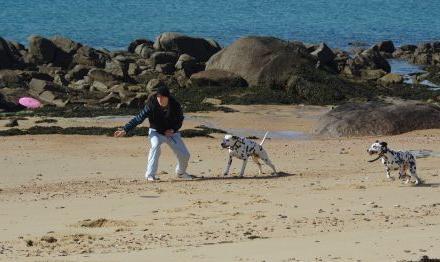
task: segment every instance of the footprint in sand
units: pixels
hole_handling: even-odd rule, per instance
[[[128,227],[135,226],[135,222],[131,221],[111,220],[103,218],[93,220],[89,219],[87,219],[79,222],[79,226],[83,227],[92,228],[112,227]]]

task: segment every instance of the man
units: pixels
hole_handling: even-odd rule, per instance
[[[114,134],[115,137],[121,137],[125,135],[131,130],[148,118],[150,124],[149,133],[151,146],[148,158],[148,163],[145,176],[148,181],[153,181],[158,180],[157,174],[158,162],[161,151],[160,147],[162,143],[167,143],[176,155],[178,162],[176,168],[176,173],[179,178],[191,180],[193,177],[186,172],[190,155],[188,150],[182,140],[179,131],[182,125],[184,117],[181,106],[174,97],[172,97],[168,88],[164,86],[160,86],[155,93],[149,96],[145,106],[138,114],[121,129],[118,129]]]

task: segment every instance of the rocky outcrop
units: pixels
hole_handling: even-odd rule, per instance
[[[187,54],[183,54],[181,55],[180,55],[178,60],[175,65],[176,70],[181,70],[184,74],[186,77],[190,77],[193,74],[204,70],[205,67],[204,64],[197,62],[197,60],[193,57]]]
[[[137,39],[130,43],[127,50],[111,51],[93,48],[60,36],[48,38],[37,36],[29,37],[29,47],[0,38],[0,89],[4,100],[10,103],[5,108],[20,108],[12,106],[17,97],[31,95],[41,100],[44,105],[64,106],[67,101],[70,108],[81,106],[88,107],[137,107],[150,92],[159,84],[168,86],[178,95],[198,93],[205,91],[227,94],[233,90],[235,98],[240,89],[230,90],[229,87],[244,87],[250,84],[243,99],[250,101],[265,101],[263,97],[267,95],[270,101],[281,101],[287,103],[335,104],[351,97],[368,97],[376,95],[376,89],[368,89],[363,86],[373,86],[389,95],[398,85],[402,86],[400,78],[387,74],[389,67],[385,59],[393,49],[392,42],[385,41],[372,48],[360,52],[353,59],[347,52],[331,48],[324,43],[306,46],[300,42],[290,42],[271,37],[244,37],[222,50],[218,43],[209,39],[197,38],[174,33],[163,33],[153,42],[147,39]],[[437,45],[431,43],[429,45],[401,47],[392,54],[404,53],[412,58],[415,53],[426,54],[434,62]],[[431,79],[437,79],[437,71],[433,71]],[[209,86],[224,87],[206,90]],[[437,101],[436,95],[432,100]]]
[[[93,68],[88,72],[88,76],[91,81],[97,81],[105,84],[109,86],[111,86],[117,84],[120,79],[119,77],[103,69],[97,68]]]
[[[412,63],[423,65],[429,65],[440,66],[440,43],[438,40],[437,42],[423,43],[417,46],[413,45],[406,45],[402,46],[396,50],[393,54],[394,57],[397,58],[405,59]]]
[[[380,52],[388,54],[392,54],[395,50],[395,47],[393,42],[389,40],[385,41],[380,42],[378,45],[377,45]]]
[[[105,65],[106,61],[110,60],[110,55],[102,51],[87,46],[83,46],[78,49],[76,53],[73,57],[73,62],[76,64],[86,65],[87,66],[103,68]]]
[[[150,40],[146,39],[137,39],[135,40],[129,44],[128,49],[127,47],[128,52],[133,53],[134,53],[137,47],[141,45],[145,45],[144,46],[153,48],[154,42]]]
[[[388,62],[381,54],[377,45],[376,45],[356,55],[352,59],[348,59],[345,67],[343,71],[345,75],[352,76],[361,76],[363,70],[382,70],[388,73],[392,70]]]
[[[30,78],[29,74],[27,74],[24,72],[20,70],[1,69],[0,72],[0,88],[6,88],[4,87],[15,88],[22,88],[26,87],[27,83]]]
[[[157,36],[154,46],[155,50],[174,52],[179,55],[183,54],[187,54],[193,57],[199,61],[204,62],[208,60],[212,55],[218,52],[221,48],[219,44],[215,41],[210,39],[197,38],[188,36],[182,34],[171,32],[167,32]]]
[[[440,128],[440,107],[434,105],[415,102],[400,102],[391,103],[377,102],[370,102],[361,104],[355,103],[349,103],[339,106],[325,114],[319,121],[319,125],[316,130],[316,134],[339,137],[344,136],[386,135],[394,135],[419,129]]]
[[[39,64],[44,64],[53,62],[55,57],[56,50],[57,48],[54,43],[50,41],[50,40],[40,36],[31,36],[28,38],[29,54],[29,59],[32,63]]]
[[[64,88],[58,86],[52,82],[47,81],[34,78],[29,82],[29,94],[37,98],[44,103],[57,106],[58,107],[64,107],[68,102],[68,96]]]
[[[390,74],[385,75],[382,77],[378,79],[378,82],[383,85],[388,86],[395,84],[398,84],[403,83],[404,79],[402,75],[392,73],[388,73]]]
[[[1,110],[8,111],[16,111],[24,109],[24,107],[19,104],[18,101],[21,96],[23,96],[23,94],[27,94],[27,90],[23,88],[0,88],[0,112]]]
[[[334,53],[325,43],[321,43],[312,53],[311,51],[311,55],[316,57],[321,64],[330,64],[334,59],[336,55]]]
[[[11,69],[16,68],[21,66],[23,62],[23,60],[19,51],[19,50],[23,48],[19,45],[14,45],[13,43],[9,42],[4,39],[0,37],[0,69]]]

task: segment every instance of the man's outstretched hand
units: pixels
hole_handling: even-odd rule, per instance
[[[114,137],[122,137],[126,135],[126,132],[122,129],[118,129],[118,130],[114,132]]]

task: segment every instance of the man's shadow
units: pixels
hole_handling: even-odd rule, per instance
[[[227,175],[227,176],[215,176],[210,177],[200,176],[194,176],[193,174],[193,180],[173,180],[169,182],[183,182],[200,181],[221,180],[257,180],[272,179],[276,179],[280,178],[287,177],[295,176],[296,174],[284,172],[278,172],[277,175],[265,174],[261,175],[247,176],[246,175],[242,177],[238,176]]]

